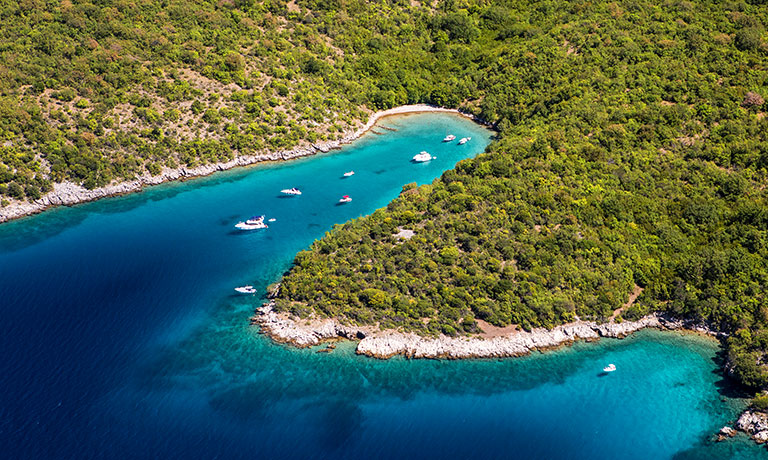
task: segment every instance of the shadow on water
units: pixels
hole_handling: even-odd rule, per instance
[[[253,421],[256,419],[264,419],[276,402],[274,398],[265,397],[264,388],[255,383],[248,383],[221,391],[212,393],[208,402],[209,406],[216,411],[226,413],[230,416],[241,421]]]
[[[673,460],[721,460],[725,459],[734,460],[761,459],[768,458],[768,454],[764,446],[757,449],[753,441],[745,435],[740,433],[735,437],[719,442],[716,441],[716,437],[713,432],[713,435],[704,437],[695,446],[679,452],[672,457]]]
[[[170,199],[188,191],[211,187],[224,183],[233,183],[242,179],[250,170],[220,171],[217,175],[172,182],[146,188],[146,189],[125,195],[109,197],[98,200],[70,206],[58,206],[39,214],[0,224],[0,249],[7,252],[12,252],[36,245],[65,231],[76,227],[92,215],[110,215],[124,213],[140,207],[148,203]],[[189,182],[194,182],[194,187],[189,187]]]
[[[5,223],[0,224],[0,247],[3,251],[12,252],[33,246],[45,240],[55,236],[70,228],[76,227],[88,217],[89,213],[80,207],[76,208],[69,208],[61,207],[44,212],[40,215],[31,216]]]
[[[359,432],[364,420],[364,415],[360,406],[342,399],[336,399],[328,401],[318,401],[305,404],[301,412],[313,414],[313,425],[317,428],[318,444],[323,446],[325,451],[336,451],[352,440],[354,435]]]
[[[578,351],[568,348],[520,358],[462,361],[440,360],[410,360],[399,357],[381,361],[354,355],[354,344],[344,342],[331,354],[319,354],[314,351],[273,344],[267,337],[257,334],[256,326],[247,326],[247,316],[230,308],[234,298],[230,297],[217,308],[214,317],[190,333],[188,337],[176,345],[170,345],[153,354],[155,359],[146,363],[136,382],[148,389],[171,386],[173,381],[195,379],[211,400],[221,400],[221,393],[217,389],[222,382],[232,382],[232,391],[247,392],[253,387],[262,388],[257,397],[315,401],[353,398],[361,402],[373,402],[383,397],[409,400],[424,391],[448,395],[472,394],[487,395],[526,390],[547,384],[560,385],[585,366],[589,366],[610,348],[631,346],[630,341],[603,341],[599,344],[577,344]],[[261,298],[237,297],[244,302],[252,302],[254,308],[260,305]],[[214,407],[225,407],[219,401]]]
[[[754,397],[754,391],[743,385],[726,374],[724,370],[727,358],[727,352],[722,345],[711,359],[717,367],[711,372],[721,378],[714,383],[718,393],[721,397],[732,399],[746,399]]]

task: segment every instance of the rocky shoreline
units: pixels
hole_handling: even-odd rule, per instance
[[[598,323],[589,321],[577,321],[556,327],[551,330],[540,328],[529,331],[516,331],[507,335],[485,339],[474,337],[422,337],[416,334],[382,330],[369,326],[358,327],[344,325],[334,319],[311,319],[307,320],[292,318],[288,314],[275,312],[271,302],[257,309],[257,313],[252,319],[252,324],[258,324],[262,332],[277,342],[290,344],[299,347],[310,347],[332,339],[342,338],[359,340],[355,353],[376,358],[385,359],[398,355],[414,358],[434,358],[453,359],[514,357],[526,355],[536,350],[547,350],[580,340],[591,341],[603,337],[622,338],[643,328],[674,329],[687,329],[712,335],[718,335],[704,326],[694,325],[655,314],[648,315],[636,321]]]
[[[175,169],[165,168],[157,175],[153,176],[146,174],[134,180],[121,182],[91,190],[71,182],[55,183],[53,190],[34,202],[16,202],[0,209],[0,223],[41,212],[51,207],[63,205],[68,206],[108,197],[141,191],[145,187],[176,180],[209,175],[215,172],[267,161],[284,161],[311,155],[336,149],[357,139],[367,132],[381,119],[388,116],[425,112],[443,112],[461,115],[482,123],[473,116],[455,109],[449,109],[425,105],[406,105],[372,114],[366,124],[354,132],[347,133],[339,140],[316,143],[309,146],[258,155],[248,155],[238,156],[231,161],[188,168],[183,166]]]
[[[736,423],[736,427],[737,429],[746,433],[756,442],[759,444],[767,443],[768,439],[768,414],[759,411],[749,410],[745,410],[741,415]],[[727,433],[730,437],[734,434]]]
[[[605,337],[623,338],[643,328],[654,328],[664,330],[684,330],[723,338],[726,334],[714,331],[706,325],[672,318],[659,314],[650,314],[636,321],[598,323],[590,321],[577,321],[556,327],[551,330],[540,328],[529,331],[515,331],[506,335],[489,338],[440,336],[435,338],[422,337],[415,334],[381,330],[373,326],[347,326],[334,319],[304,319],[292,318],[289,314],[276,312],[271,301],[256,310],[256,315],[251,318],[251,323],[259,326],[261,332],[276,342],[289,344],[301,348],[311,347],[326,342],[341,339],[358,340],[355,353],[384,360],[399,355],[409,358],[445,359],[498,358],[523,356],[535,351],[544,351],[571,344],[579,340],[592,341]],[[717,435],[717,440],[722,441],[736,434],[736,429],[745,433],[759,444],[768,442],[768,413],[746,409],[733,427],[725,426]],[[319,352],[330,352],[329,348]]]

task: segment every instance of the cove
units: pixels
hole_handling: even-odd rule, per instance
[[[142,193],[59,209],[0,225],[0,304],[4,327],[0,339],[0,443],[9,458],[353,458],[423,457],[534,458],[757,458],[765,452],[742,436],[719,445],[710,442],[711,434],[735,418],[743,403],[732,396],[719,371],[716,342],[695,336],[645,331],[623,341],[604,340],[519,359],[462,361],[378,361],[354,355],[352,343],[343,343],[331,355],[276,345],[249,326],[248,319],[262,298],[234,295],[233,287],[252,283],[261,291],[289,268],[295,254],[337,224],[383,207],[409,182],[428,183],[458,161],[481,153],[492,133],[466,119],[446,114],[420,114],[382,119],[378,128],[340,151],[295,161],[230,171],[195,180],[153,187]],[[232,225],[256,213],[276,219],[266,231],[239,233]],[[473,139],[462,147],[440,141],[448,133]],[[438,159],[414,165],[409,158],[425,149]],[[606,362],[615,362],[620,370],[602,378],[599,371]],[[299,187],[304,195],[284,198],[280,189]],[[353,202],[338,207],[340,196],[351,195]],[[342,179],[349,169],[357,174]]]

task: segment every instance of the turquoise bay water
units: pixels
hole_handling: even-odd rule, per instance
[[[237,170],[179,184],[159,186],[139,194],[56,210],[0,226],[0,304],[5,328],[0,336],[0,445],[8,458],[95,458],[393,458],[758,458],[766,452],[742,437],[714,445],[710,436],[735,417],[742,406],[718,371],[717,343],[705,338],[647,331],[623,341],[606,340],[519,359],[462,361],[404,360],[378,361],[354,355],[354,343],[343,343],[330,355],[273,344],[247,323],[261,296],[235,296],[232,287],[252,283],[261,290],[289,268],[294,255],[336,224],[385,206],[407,182],[428,183],[458,161],[483,151],[491,133],[467,120],[444,114],[422,114],[388,119],[381,123],[398,130],[368,135],[342,151],[287,163]],[[235,232],[233,224],[255,213],[278,219],[265,231]],[[407,160],[424,148],[438,158],[428,164],[412,164]],[[439,142],[448,132],[473,140],[462,147]],[[278,190],[294,186],[303,189],[301,197],[281,197]],[[611,361],[619,371],[602,377],[600,369]],[[354,201],[338,207],[337,200],[348,193]],[[357,171],[352,178],[340,177],[347,170]]]

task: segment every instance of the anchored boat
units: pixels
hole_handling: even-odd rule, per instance
[[[254,216],[244,222],[240,222],[234,226],[241,230],[251,230],[267,228],[269,227],[264,223],[264,216]]]
[[[415,162],[427,162],[433,159],[433,158],[428,152],[424,151],[423,151],[413,157],[412,160]]]

